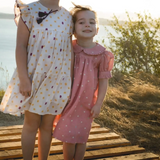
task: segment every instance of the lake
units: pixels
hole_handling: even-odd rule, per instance
[[[17,28],[14,22],[14,20],[10,19],[0,19],[0,78],[0,90],[1,88],[5,89],[7,85],[7,83],[10,79],[16,67],[15,59],[15,55],[16,37],[16,32]],[[101,39],[105,39],[105,43],[108,45],[109,44],[108,42],[107,35],[105,29],[105,27],[111,31],[112,32],[114,32],[112,28],[109,26],[105,26],[100,25],[100,27],[98,35],[96,35],[94,39],[99,41],[99,42],[103,40]]]

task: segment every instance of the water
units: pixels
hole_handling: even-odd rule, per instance
[[[15,55],[16,37],[16,32],[17,28],[14,22],[14,20],[10,19],[0,19],[0,88],[6,88],[7,82],[11,77],[16,67],[15,59]],[[105,27],[101,25],[100,26],[99,32],[98,35],[93,39],[100,41],[103,39],[105,39],[105,43],[108,44],[107,33],[106,35]],[[112,28],[108,26],[106,27],[110,30],[112,30]]]
[[[0,19],[0,64],[10,72],[8,73],[12,73],[13,72],[16,65],[15,64],[15,53],[16,37],[16,25],[15,25],[13,20],[8,20]]]

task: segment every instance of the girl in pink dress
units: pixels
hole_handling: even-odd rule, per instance
[[[73,42],[73,48],[75,56],[74,69],[74,79],[72,91],[71,99],[69,103],[64,110],[60,119],[54,131],[53,136],[57,139],[63,141],[63,148],[64,160],[82,160],[86,149],[86,144],[90,132],[91,126],[93,119],[99,115],[103,101],[107,90],[108,80],[111,76],[111,71],[113,67],[114,58],[113,54],[105,49],[104,47],[97,43],[93,42],[93,37],[98,33],[97,20],[96,13],[89,8],[79,6],[75,6],[72,12],[74,27],[74,34],[76,38]]]

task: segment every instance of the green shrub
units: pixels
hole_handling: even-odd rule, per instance
[[[109,49],[114,53],[115,57],[115,69],[117,69],[123,72],[124,73],[133,73],[141,71],[154,74],[156,75],[160,75],[160,18],[158,19],[154,19],[149,15],[146,14],[143,16],[139,14],[136,14],[138,20],[135,21],[131,20],[130,16],[129,16],[128,12],[126,12],[128,19],[127,21],[123,22],[124,23],[120,22],[116,16],[112,17],[115,19],[111,23],[112,28],[115,30],[118,36],[113,35],[113,33],[111,33],[106,29],[108,36],[110,44]]]

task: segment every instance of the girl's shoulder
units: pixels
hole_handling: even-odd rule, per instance
[[[103,51],[103,52],[100,53],[106,56],[108,56],[112,58],[113,57],[114,59],[114,54],[110,51],[105,48],[105,47],[98,43],[96,43],[100,50],[100,47]],[[97,49],[98,49],[98,48],[97,47]],[[103,49],[104,49],[105,50],[103,50]]]
[[[30,29],[29,30],[31,29],[31,17],[33,17],[33,11],[34,11],[36,6],[36,2],[34,2],[27,4],[24,3],[20,0],[16,0],[14,7],[14,11],[15,17],[14,19],[17,26],[19,21],[20,16],[21,16],[23,20]]]
[[[65,8],[62,6],[61,7],[61,11],[60,9],[61,13],[61,17],[63,15],[64,16],[65,14],[65,17],[71,20],[72,20],[72,16],[70,12]]]
[[[28,4],[24,3],[20,0],[16,0],[15,5],[15,9],[19,8],[21,11],[21,12],[25,11],[23,12],[33,12],[35,9],[35,11],[42,10],[43,9],[43,5],[42,7],[41,4],[37,1],[29,3]]]
[[[17,0],[16,3],[21,6],[25,6],[29,8],[31,8],[31,11],[34,7],[35,8],[37,7],[41,4],[37,1],[29,3],[27,3],[27,4],[22,2],[21,0]]]
[[[98,43],[96,43],[96,45],[94,47],[90,48],[84,48],[78,45],[76,40],[74,40],[72,41],[73,47],[73,49],[75,53],[78,53],[83,52],[89,55],[94,55],[92,56],[99,55],[107,54],[111,54],[114,55],[109,51],[107,51],[105,47]]]
[[[44,11],[45,8],[40,2],[36,1],[34,2],[32,2],[28,4],[27,5],[31,12],[36,11],[34,12],[38,11],[36,12],[40,11]]]
[[[66,7],[61,6],[60,5],[61,10],[66,13],[70,15],[72,14],[65,8]]]

